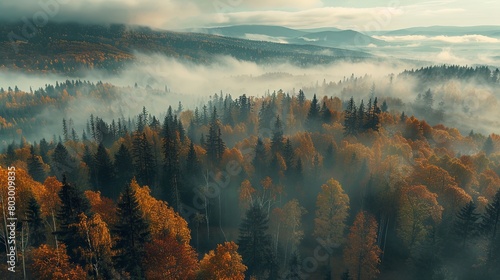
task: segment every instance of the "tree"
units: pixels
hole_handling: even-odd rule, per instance
[[[352,135],[356,135],[357,133],[357,125],[358,121],[357,110],[353,97],[351,97],[347,104],[347,108],[344,112],[344,136]]]
[[[102,219],[100,215],[96,214],[91,217],[87,217],[83,212],[79,216],[80,220],[78,224],[73,225],[77,230],[77,234],[81,239],[85,240],[85,244],[81,248],[83,257],[85,258],[88,265],[84,267],[88,272],[88,273],[96,278],[103,278],[107,279],[112,277],[111,272],[112,265],[111,262],[111,250],[112,242],[110,232],[106,223]]]
[[[137,199],[135,190],[129,184],[122,193],[119,199],[117,209],[118,221],[112,232],[116,237],[116,242],[114,248],[115,254],[113,257],[116,267],[130,274],[132,278],[140,279],[144,278],[144,270],[143,263],[145,256],[145,244],[151,240],[151,235],[148,221],[144,218]]]
[[[72,264],[69,257],[66,253],[66,247],[63,243],[56,250],[43,243],[39,248],[32,250],[32,259],[31,270],[35,279],[44,280],[65,280],[69,279],[76,280],[84,280],[88,278],[81,266]]]
[[[492,202],[487,205],[481,221],[481,227],[482,233],[488,237],[490,243],[489,245],[488,260],[491,261],[500,257],[500,253],[496,250],[500,249],[500,245],[496,243],[498,243],[498,229],[500,226],[500,190],[498,190],[495,195]]]
[[[144,263],[146,279],[158,279],[187,280],[194,279],[199,266],[198,264],[197,255],[193,248],[188,244],[180,242],[173,236],[164,233],[145,245],[145,254]]]
[[[97,190],[101,192],[105,196],[111,198],[116,198],[119,192],[117,192],[115,185],[115,172],[114,168],[113,163],[106,149],[102,143],[100,143],[96,152],[95,157],[96,172]]]
[[[156,163],[155,158],[153,154],[152,147],[146,137],[146,133],[135,133],[133,141],[133,148],[134,168],[136,172],[139,183],[143,185],[147,185],[153,187],[155,182],[156,174]]]
[[[245,272],[247,268],[242,262],[242,257],[237,251],[239,246],[232,242],[226,242],[223,244],[218,244],[216,250],[212,250],[207,254],[203,258],[200,262],[200,271],[198,279],[201,280],[209,280],[213,279],[224,280],[245,280]]]
[[[79,215],[82,213],[87,216],[91,216],[91,208],[88,199],[84,196],[83,192],[76,187],[67,183],[65,177],[63,177],[63,185],[58,194],[61,202],[57,215],[57,219],[60,225],[59,230],[55,232],[60,240],[67,246],[67,253],[71,260],[71,261],[84,266],[85,264],[85,260],[78,248],[84,246],[85,240],[79,237],[77,228],[72,225],[78,224],[80,220]]]
[[[209,126],[209,133],[207,137],[206,144],[207,156],[212,163],[218,163],[222,158],[222,156],[226,148],[225,144],[221,137],[220,121],[218,118],[217,111],[215,106]]]
[[[483,146],[483,150],[488,156],[492,153],[494,152],[494,143],[492,139],[491,135],[489,135],[485,142]]]
[[[271,151],[273,156],[277,153],[282,153],[284,145],[283,143],[284,139],[283,134],[283,126],[281,121],[278,114],[277,114],[276,118],[272,132],[271,145]]]
[[[476,211],[477,206],[472,200],[464,206],[460,210],[457,214],[457,219],[455,222],[455,232],[461,243],[463,248],[465,248],[468,241],[472,238],[478,235],[479,226],[478,222],[480,215]]]
[[[379,273],[378,266],[380,263],[380,257],[381,251],[377,244],[377,231],[378,225],[374,217],[363,211],[358,213],[352,226],[348,237],[347,244],[344,250],[344,260],[349,271],[353,278],[357,280],[364,280],[375,279]]]
[[[411,248],[416,244],[425,240],[426,236],[440,223],[443,209],[438,203],[437,198],[437,194],[430,192],[424,185],[417,185],[419,186],[414,186],[403,188],[401,192],[401,196],[399,202],[399,209],[397,219],[398,226],[397,230],[398,234],[406,245]]]
[[[307,127],[308,130],[315,131],[319,128],[319,120],[320,108],[318,104],[318,101],[315,93],[311,102],[310,109],[309,109],[306,121]]]
[[[257,143],[255,149],[255,156],[252,163],[255,170],[254,176],[256,180],[260,181],[266,174],[267,176],[268,168],[268,160],[266,148],[261,138],[257,138]]]
[[[238,242],[240,255],[243,257],[243,262],[248,268],[248,276],[264,277],[269,274],[274,268],[275,262],[275,258],[273,255],[271,245],[271,236],[267,233],[268,227],[268,218],[262,207],[258,202],[254,202],[249,209],[248,209],[240,227],[240,232]]]
[[[44,220],[43,220],[40,208],[40,206],[35,198],[33,196],[29,198],[28,206],[26,212],[26,220],[28,224],[29,232],[29,241],[30,245],[34,247],[38,247],[46,241]]]
[[[76,168],[74,160],[70,155],[65,147],[62,143],[58,143],[56,147],[52,156],[53,163],[52,166],[52,170],[55,176],[62,181],[63,175],[70,176],[72,175]]]
[[[46,175],[41,157],[35,154],[33,145],[30,148],[30,156],[27,163],[28,167],[28,172],[30,175],[34,180],[42,183],[45,179]]]
[[[339,182],[331,178],[327,183],[321,186],[322,191],[317,195],[316,209],[316,216],[314,220],[314,235],[325,240],[331,245],[338,247],[343,243],[344,233],[346,225],[345,223],[349,212],[349,198],[342,188]]]
[[[115,182],[116,182],[115,186],[117,193],[121,193],[121,188],[130,182],[133,177],[134,173],[134,168],[133,159],[129,151],[122,142],[118,151],[114,157],[114,167],[116,174]],[[116,196],[111,198],[117,198],[117,194]]]

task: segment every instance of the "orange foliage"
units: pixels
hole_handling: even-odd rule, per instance
[[[115,207],[116,207],[115,203],[110,199],[106,197],[101,196],[100,192],[96,192],[88,190],[83,193],[88,199],[91,205],[92,212],[98,213],[107,224],[110,225],[116,224],[117,220],[116,211]]]
[[[146,252],[146,256],[144,261],[146,274],[146,279],[156,279],[161,280],[165,279],[180,280],[185,280],[194,279],[198,266],[197,255],[194,249],[190,245],[177,241],[172,235],[164,234],[153,239],[152,242],[146,244],[145,248]]]
[[[221,280],[244,280],[245,278],[244,272],[248,269],[242,262],[242,257],[237,253],[238,246],[233,242],[225,242],[223,245],[219,244],[215,251],[211,251],[207,254],[204,257],[200,262],[200,280],[210,280],[214,279]]]
[[[80,266],[72,264],[69,259],[69,257],[66,253],[66,247],[63,243],[59,245],[58,249],[52,248],[45,244],[35,249],[31,252],[33,262],[31,265],[31,270],[36,279],[41,280],[85,280],[87,275],[84,270]]]

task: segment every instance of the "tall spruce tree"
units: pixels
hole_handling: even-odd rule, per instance
[[[179,142],[176,131],[169,125],[168,116],[165,120],[163,128],[163,151],[164,155],[163,174],[163,190],[162,197],[177,211],[179,211],[181,204],[181,174],[179,150],[180,143]]]
[[[35,181],[42,182],[46,179],[46,174],[44,170],[42,160],[40,156],[36,155],[34,149],[33,144],[30,148],[30,156],[27,163],[28,167],[28,172],[30,175]]]
[[[500,258],[500,236],[499,232],[500,224],[500,190],[498,190],[495,195],[491,203],[486,206],[485,211],[482,217],[481,226],[482,233],[484,234],[489,241],[488,256],[488,262],[492,263]]]
[[[29,244],[34,247],[38,247],[42,244],[46,242],[45,227],[44,221],[41,215],[40,206],[35,198],[31,196],[28,202],[26,213],[26,220],[28,224],[29,232]]]
[[[117,209],[118,220],[112,231],[116,237],[116,241],[114,249],[116,253],[113,258],[116,268],[129,273],[132,279],[144,279],[144,275],[143,262],[145,255],[144,245],[151,240],[151,236],[149,224],[144,218],[134,191],[130,185],[127,185],[120,197],[118,202]]]
[[[156,181],[156,168],[157,166],[155,158],[153,154],[152,147],[148,141],[145,133],[136,132],[134,136],[133,143],[133,150],[134,166],[139,184],[143,185],[147,185],[153,188]]]
[[[477,207],[473,201],[471,201],[461,208],[457,214],[457,219],[455,222],[455,232],[463,248],[465,248],[468,241],[472,238],[478,236],[479,225],[478,221],[480,216],[476,211]]]
[[[249,276],[255,276],[259,279],[270,275],[273,270],[275,270],[275,259],[271,245],[271,236],[267,233],[268,227],[268,217],[259,202],[254,202],[247,211],[240,228],[240,232],[238,241],[239,251],[243,259],[244,264],[248,267],[247,271]]]
[[[102,142],[101,142],[98,147],[97,151],[95,155],[96,173],[97,189],[101,192],[103,196],[110,198],[116,198],[119,192],[116,190],[115,183],[115,173],[114,166],[109,154],[104,146]]]
[[[67,253],[70,257],[72,261],[83,266],[85,265],[85,257],[81,255],[81,251],[77,247],[84,246],[86,241],[81,238],[77,231],[78,231],[77,227],[73,226],[79,222],[79,215],[82,213],[88,217],[92,216],[90,203],[81,190],[74,186],[69,184],[66,180],[66,178],[63,174],[63,179],[62,181],[63,185],[58,194],[61,202],[57,215],[57,219],[59,222],[59,229],[55,233],[58,237],[67,247]]]
[[[320,113],[320,109],[316,95],[317,94],[314,94],[308,113],[306,121],[306,125],[307,125],[306,129],[312,131],[317,131],[319,127],[320,122],[319,121]]]
[[[356,135],[358,130],[357,127],[358,120],[357,109],[353,97],[351,97],[347,104],[347,108],[344,112],[344,136],[355,135]]]
[[[116,173],[116,185],[117,193],[121,193],[123,186],[130,183],[134,175],[134,169],[133,160],[132,156],[126,146],[122,143],[118,151],[114,157],[114,166]],[[118,198],[117,194],[114,198]]]
[[[272,132],[271,145],[271,151],[273,156],[277,153],[283,153],[284,143],[283,144],[284,139],[283,134],[283,126],[279,116],[277,114]]]

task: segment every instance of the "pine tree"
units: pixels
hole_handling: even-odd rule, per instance
[[[83,266],[85,265],[85,261],[81,253],[77,248],[84,245],[86,241],[78,237],[77,231],[78,231],[77,227],[73,226],[79,222],[79,214],[83,213],[87,216],[91,216],[91,210],[90,203],[85,195],[78,188],[67,183],[64,175],[62,181],[63,185],[58,194],[61,202],[57,215],[57,219],[59,222],[59,228],[57,232],[55,232],[60,240],[67,246],[67,253],[73,262],[77,263]]]
[[[46,174],[44,170],[42,161],[41,157],[35,154],[33,144],[30,148],[30,156],[27,163],[28,167],[28,172],[29,174],[34,180],[42,183],[45,179],[46,178]]]
[[[299,90],[298,98],[298,102],[300,107],[302,107],[304,105],[305,101],[306,100],[305,95],[302,89]]]
[[[498,233],[500,225],[500,190],[498,190],[495,195],[492,202],[487,205],[481,221],[481,228],[482,232],[489,240],[489,244],[488,261],[492,262],[500,257],[500,246],[499,242],[500,236]]]
[[[209,126],[209,133],[206,140],[206,144],[207,156],[211,162],[211,163],[216,164],[222,159],[222,155],[226,149],[225,144],[221,138],[220,121],[219,121],[216,108],[214,109],[211,120]]]
[[[273,129],[271,143],[271,151],[273,156],[277,153],[282,153],[284,147],[283,143],[284,139],[283,134],[283,126],[278,114],[276,118]]]
[[[116,237],[116,241],[114,249],[116,253],[113,259],[117,268],[129,273],[132,279],[144,279],[143,261],[145,256],[145,244],[151,240],[151,236],[148,222],[143,218],[143,214],[141,210],[134,191],[130,185],[127,185],[119,199],[117,209],[118,221],[112,232]]]
[[[283,158],[284,158],[287,169],[286,170],[286,175],[289,176],[293,175],[295,170],[295,154],[289,138],[287,138],[283,151]]]
[[[332,120],[332,113],[328,107],[327,107],[325,102],[323,102],[322,107],[320,113],[321,113],[321,117],[322,123],[326,124],[330,124],[330,123]]]
[[[492,153],[494,152],[494,143],[492,139],[491,135],[489,135],[485,142],[483,146],[483,150],[486,154],[488,156]]]
[[[299,255],[297,251],[294,251],[292,254],[288,265],[289,265],[288,271],[285,280],[299,280],[303,279],[302,275],[301,274],[301,265]]]
[[[477,236],[479,228],[478,220],[480,216],[476,211],[477,207],[473,201],[471,201],[461,208],[457,214],[457,218],[458,218],[455,222],[455,232],[461,243],[463,248],[465,248],[468,241],[472,238]]]
[[[164,190],[163,196],[171,206],[173,206],[176,211],[179,211],[180,207],[181,190],[180,183],[181,174],[179,152],[179,148],[180,144],[178,140],[176,132],[168,125],[168,118],[166,118],[164,123],[163,132],[163,154],[164,152],[163,179]]]
[[[115,198],[119,195],[115,187],[115,172],[114,168],[113,163],[106,149],[101,142],[98,147],[97,151],[95,155],[96,173],[97,189],[101,192],[103,196],[110,198]]]
[[[29,232],[29,241],[30,245],[34,247],[38,247],[42,244],[46,242],[45,230],[45,226],[44,221],[41,215],[40,206],[35,198],[33,196],[29,198],[26,214],[26,220],[28,224]]]
[[[58,179],[62,181],[63,175],[69,176],[71,177],[76,168],[74,160],[70,155],[66,148],[63,144],[59,142],[56,147],[52,156],[52,170],[54,174]]]
[[[318,101],[316,97],[316,94],[314,94],[313,99],[312,98],[310,109],[309,109],[306,121],[307,129],[311,131],[317,131],[319,127],[319,120],[320,108],[318,104]]]
[[[262,277],[271,272],[274,258],[271,245],[271,236],[267,233],[268,227],[268,218],[261,205],[256,201],[247,211],[244,219],[240,227],[240,232],[238,242],[239,248],[239,252],[243,258],[244,264],[248,267],[247,274],[251,276]]]
[[[147,140],[145,133],[136,132],[134,136],[133,143],[133,148],[134,168],[136,172],[138,182],[142,185],[147,185],[154,188],[154,184],[156,177],[156,162],[153,153],[151,144]]]
[[[357,110],[353,97],[351,97],[344,112],[344,136],[355,135],[357,134],[357,125],[358,121]]]
[[[114,168],[116,172],[116,188],[123,188],[125,185],[130,183],[134,175],[134,170],[133,159],[129,151],[122,142],[118,151],[114,157]],[[122,191],[121,189],[116,193],[120,193]],[[115,197],[118,198],[118,196]]]

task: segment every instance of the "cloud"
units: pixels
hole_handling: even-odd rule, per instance
[[[474,35],[452,36],[446,36],[442,35],[438,36],[413,35],[404,35],[402,36],[373,36],[374,38],[390,42],[415,41],[437,41],[447,43],[457,44],[464,43],[500,43],[500,39],[490,37],[482,35]]]
[[[276,37],[260,34],[245,34],[245,39],[251,40],[262,41],[272,42],[279,43],[283,43],[285,44],[289,42],[284,38]]]
[[[258,22],[259,24],[276,25],[299,28],[307,27],[312,28],[319,27],[352,26],[363,25],[372,21],[379,24],[388,25],[394,16],[398,16],[402,14],[402,10],[394,8],[383,7],[367,8],[324,7],[297,11],[279,11],[275,10],[269,11],[255,11],[237,12],[221,14],[211,20],[221,25],[231,25],[246,24]]]

